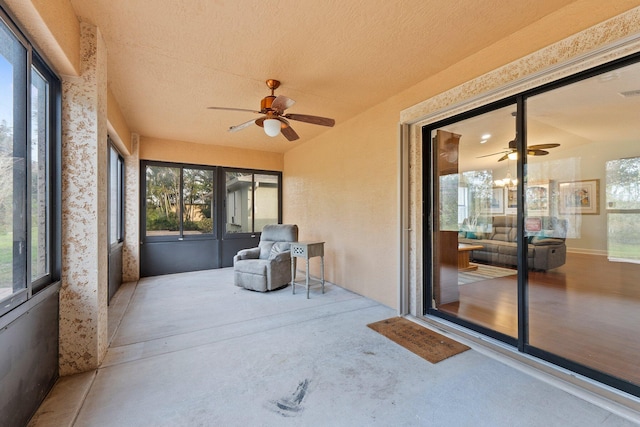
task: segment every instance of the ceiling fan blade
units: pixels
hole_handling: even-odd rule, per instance
[[[281,129],[281,132],[284,137],[289,141],[296,141],[294,140],[300,139],[299,138],[298,134],[294,131],[292,127],[287,124],[284,124]]]
[[[224,107],[207,107],[207,109],[220,110],[235,111],[250,112],[258,114],[260,114],[260,111],[253,110],[247,109],[238,108]]]
[[[481,156],[475,157],[477,158],[481,158],[488,157],[500,154],[507,154],[511,152],[511,150],[506,150],[504,151],[498,152]]]
[[[250,120],[241,124],[229,127],[228,131],[231,132],[236,132],[246,128],[255,123],[257,122],[255,121],[257,120],[254,119]]]
[[[283,117],[289,119],[309,123],[319,125],[333,127],[336,121],[333,119],[315,116],[300,114],[287,114]]]
[[[548,144],[544,144],[532,145],[527,147],[528,150],[538,150],[542,149],[542,150],[546,149],[555,148],[561,145],[557,143],[550,143]]]
[[[530,150],[532,149],[528,149],[527,152],[528,155],[536,156],[547,155],[549,154],[549,152],[544,150],[536,149]]]
[[[507,160],[510,153],[506,153],[508,154],[504,154],[504,156],[502,156],[502,157],[498,159],[498,162],[502,161]]]
[[[291,107],[295,104],[295,101],[285,96],[281,95],[278,95],[273,101],[270,108],[280,113],[285,112],[283,111]]]

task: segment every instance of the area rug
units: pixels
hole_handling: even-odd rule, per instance
[[[421,357],[434,364],[469,349],[469,347],[419,325],[406,319],[399,317],[395,317],[366,325],[370,328]]]
[[[463,285],[489,279],[514,275],[517,275],[517,270],[502,267],[480,264],[472,264],[478,266],[478,269],[473,271],[462,271],[458,272],[458,285]]]

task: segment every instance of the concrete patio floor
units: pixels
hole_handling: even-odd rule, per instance
[[[109,309],[110,346],[101,367],[97,371],[61,378],[29,425],[34,427],[65,426],[445,426],[637,426],[632,416],[622,417],[473,348],[434,365],[369,329],[366,324],[397,315],[395,310],[328,283],[324,295],[318,287],[312,288],[310,300],[302,291],[292,295],[291,287],[263,294],[234,287],[232,268],[146,278],[120,287]]]

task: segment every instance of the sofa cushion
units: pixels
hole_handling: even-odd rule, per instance
[[[510,240],[509,236],[511,229],[511,227],[501,227],[497,226],[499,227],[494,227],[494,233],[491,239],[493,240],[509,242]]]

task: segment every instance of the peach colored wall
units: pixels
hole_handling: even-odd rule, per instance
[[[139,158],[143,160],[169,161],[183,163],[223,166],[278,171],[283,171],[283,154],[266,152],[205,144],[160,139],[140,136]]]
[[[47,59],[57,73],[67,76],[78,76],[80,72],[80,24],[71,5],[69,0],[5,0],[8,6],[28,32],[31,40],[38,48],[40,52],[46,53]]]
[[[409,89],[343,123],[338,123],[334,129],[284,154],[284,221],[299,224],[301,240],[326,240],[325,274],[329,281],[392,307],[398,307],[399,265],[398,169],[399,165],[397,128],[402,110],[473,79],[638,5],[639,1],[604,2],[592,0],[580,0],[524,28],[520,31],[469,57],[439,74],[418,83]],[[319,272],[317,266],[312,266],[311,273],[317,276]],[[524,74],[532,72],[525,65],[522,69]],[[509,80],[517,79],[520,75],[510,75]]]
[[[398,268],[397,220],[397,114],[389,114],[382,105],[349,121],[313,140],[286,153],[283,185],[284,197],[284,223],[297,223],[300,231],[300,240],[325,240],[325,277],[328,281],[391,306],[395,305]],[[311,261],[311,274],[319,277],[318,262]]]
[[[115,140],[118,147],[122,152],[123,155],[130,155],[132,152],[132,143],[131,132],[121,111],[117,101],[110,90],[107,90],[107,112],[109,132],[110,136]]]

